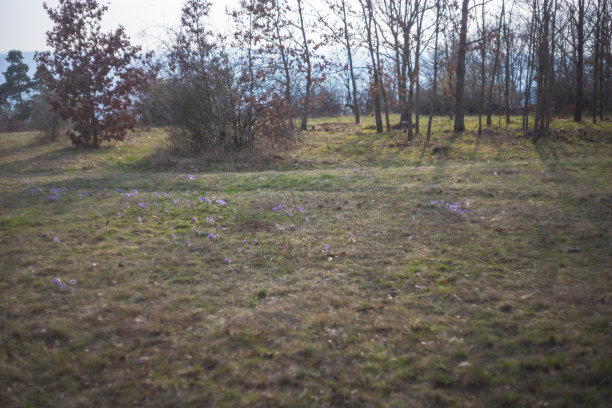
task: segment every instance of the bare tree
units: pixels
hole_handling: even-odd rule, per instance
[[[553,5],[553,0],[544,0],[540,3],[536,0],[534,0],[534,15],[538,22],[536,31],[537,35],[536,52],[537,50],[537,95],[536,108],[532,138],[534,142],[545,135],[547,129],[546,124],[550,107],[548,98],[549,94],[548,90],[550,85],[551,78],[549,69],[550,59],[551,31],[551,22],[556,11]]]
[[[328,36],[331,37],[332,42],[343,46],[347,54],[347,67],[350,85],[349,96],[350,94],[349,103],[355,118],[355,124],[360,124],[360,114],[357,93],[357,87],[353,57],[354,47],[352,39],[354,35],[352,30],[354,30],[349,19],[349,14],[350,10],[346,0],[325,0],[328,9],[339,21],[340,26],[335,26],[329,19],[330,16],[319,14],[318,22],[328,29]]]
[[[372,79],[371,90],[374,101],[374,110],[377,133],[383,133],[382,112],[382,84],[377,55],[376,32],[375,14],[372,2],[372,0],[359,0],[362,11],[361,15],[364,21],[365,33],[365,41],[370,57],[371,63],[370,70]]]
[[[456,77],[455,106],[455,113],[454,132],[463,132],[465,128],[464,113],[465,115],[464,99],[465,77],[465,60],[467,49],[468,10],[469,0],[462,0],[461,17],[461,21],[458,48],[457,56]]]
[[[584,54],[585,34],[584,30],[585,26],[585,4],[586,0],[575,0],[578,6],[577,11],[578,14],[577,19],[573,16],[572,16],[575,26],[577,41],[577,46],[576,51],[577,55],[576,66],[576,101],[575,106],[574,121],[578,122],[582,122],[582,113],[584,102]]]
[[[438,67],[438,44],[439,30],[441,17],[441,13],[440,0],[436,0],[435,7],[436,11],[435,28],[434,51],[433,62],[433,74],[432,93],[430,103],[430,109],[429,113],[427,131],[426,142],[430,141],[432,122],[436,99],[437,91]]]

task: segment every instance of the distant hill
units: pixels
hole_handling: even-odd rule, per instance
[[[23,61],[28,65],[29,69],[29,76],[32,78],[36,71],[36,64],[34,60],[34,52],[22,52],[23,56]],[[6,60],[8,53],[0,53],[0,83],[4,83],[5,81],[4,75],[2,75],[6,70],[9,64]]]

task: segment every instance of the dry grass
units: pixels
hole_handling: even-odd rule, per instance
[[[319,121],[297,148],[279,151],[273,160],[249,159],[240,164],[181,158],[169,169],[153,160],[165,136],[160,130],[138,135],[125,144],[94,151],[76,151],[64,144],[40,144],[32,134],[0,135],[0,255],[2,263],[0,286],[0,406],[307,406],[474,406],[605,406],[612,396],[611,297],[612,290],[610,121],[596,127],[559,124],[552,139],[533,146],[514,129],[497,128],[478,139],[471,131],[458,138],[447,131],[447,120],[437,119],[432,144],[424,147],[422,136],[407,144],[401,132],[379,136],[362,126]],[[446,209],[439,201],[455,201],[469,199],[463,215]],[[52,284],[56,276],[64,282],[76,279],[73,291]]]

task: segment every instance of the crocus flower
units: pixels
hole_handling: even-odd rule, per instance
[[[225,258],[225,262],[228,263],[232,262],[231,261],[231,259],[229,258]]]
[[[59,239],[56,235],[53,239],[54,244],[55,243],[59,243]]]
[[[327,252],[329,250],[330,246],[329,244],[325,244],[323,248],[323,252]]]

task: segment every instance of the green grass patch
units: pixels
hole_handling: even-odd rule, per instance
[[[554,120],[550,137],[534,145],[522,134],[516,117],[510,127],[491,126],[478,138],[475,118],[468,118],[466,133],[456,136],[447,118],[435,118],[431,143],[426,144],[422,133],[409,141],[401,130],[377,136],[368,117],[359,127],[346,118],[316,119],[300,141],[281,147],[270,156],[249,158],[240,161],[178,157],[167,151],[167,135],[160,129],[135,134],[126,142],[94,151],[77,150],[64,141],[44,144],[35,133],[0,134],[0,327],[0,405],[5,406],[356,406],[577,406],[605,406],[611,395],[610,305],[612,253],[610,245],[612,189],[611,122],[593,125]]]

